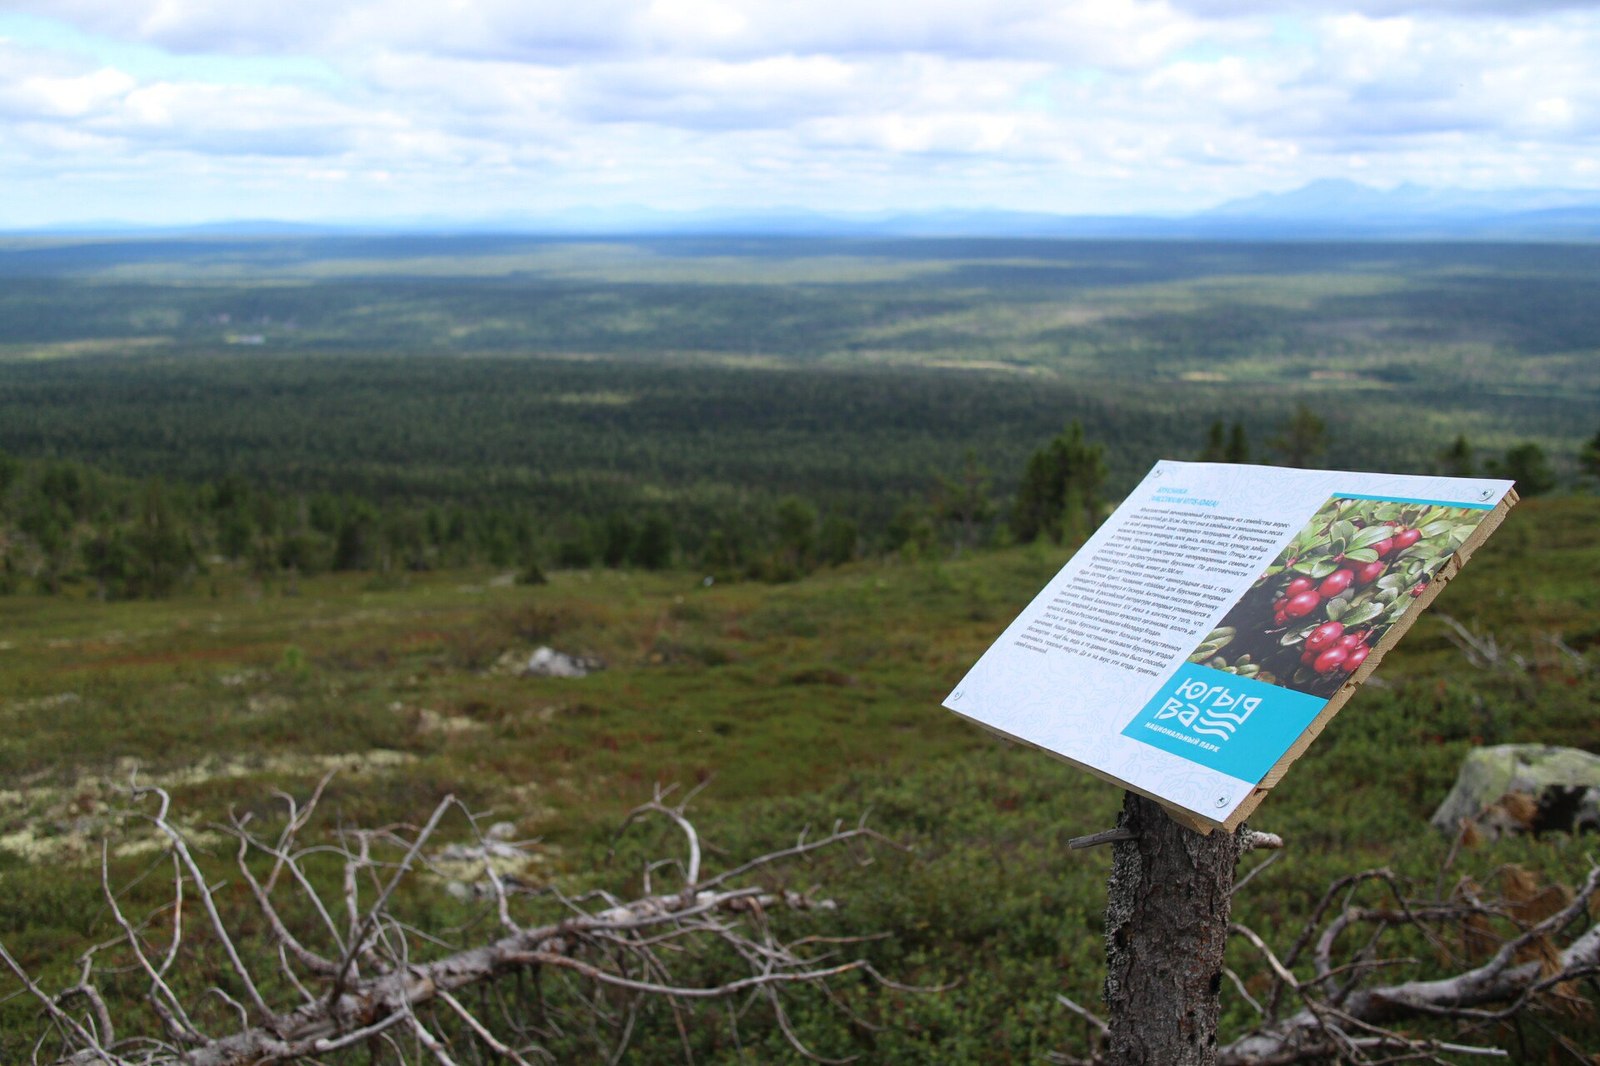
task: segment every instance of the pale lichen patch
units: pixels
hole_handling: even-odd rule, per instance
[[[155,786],[169,791],[201,786],[214,781],[254,777],[314,779],[332,771],[357,777],[378,774],[415,761],[414,754],[376,748],[366,752],[321,755],[215,756],[189,766],[155,774],[141,773],[137,759],[120,758],[111,774],[82,774],[63,785],[40,784],[22,789],[0,790],[0,811],[9,831],[0,834],[0,849],[31,862],[60,862],[98,857],[101,839],[111,833],[121,835],[133,824],[136,812],[125,802],[133,785]],[[137,831],[116,846],[113,853],[124,857],[165,848],[165,837],[152,835],[154,829]],[[211,829],[185,827],[185,838],[198,847],[224,842],[223,835]]]

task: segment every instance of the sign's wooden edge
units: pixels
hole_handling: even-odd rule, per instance
[[[1237,829],[1254,811],[1285,775],[1289,767],[1299,759],[1354,693],[1373,673],[1386,655],[1415,623],[1448,583],[1458,574],[1473,554],[1500,525],[1520,498],[1513,489],[1478,524],[1474,531],[1439,572],[1429,581],[1411,609],[1387,631],[1362,665],[1329,700],[1314,720],[1246,798],[1219,827],[1232,831]],[[1181,815],[1180,821],[1188,822],[1192,812],[1168,809],[1170,814]]]

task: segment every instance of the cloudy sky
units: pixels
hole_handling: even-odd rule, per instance
[[[150,0],[0,0],[0,229],[94,219],[168,223],[228,218],[335,220],[544,215],[579,207],[684,210],[796,206],[837,213],[948,207],[995,207],[1068,213],[1184,212],[1321,178],[1490,189],[1536,186],[1600,190],[1600,0],[1360,0],[1347,6],[1296,0]]]

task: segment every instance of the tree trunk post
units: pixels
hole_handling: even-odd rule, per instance
[[[1205,836],[1170,819],[1159,804],[1128,791],[1117,826],[1137,835],[1115,843],[1105,923],[1107,970],[1105,993],[1110,1030],[1104,1061],[1112,1066],[1213,1066],[1216,1056],[1216,1033],[1231,894],[1244,828],[1237,833],[1216,830]]]

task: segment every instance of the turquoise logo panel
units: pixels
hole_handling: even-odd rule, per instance
[[[1321,711],[1327,700],[1186,661],[1123,731],[1123,735],[1244,781],[1258,783]]]

